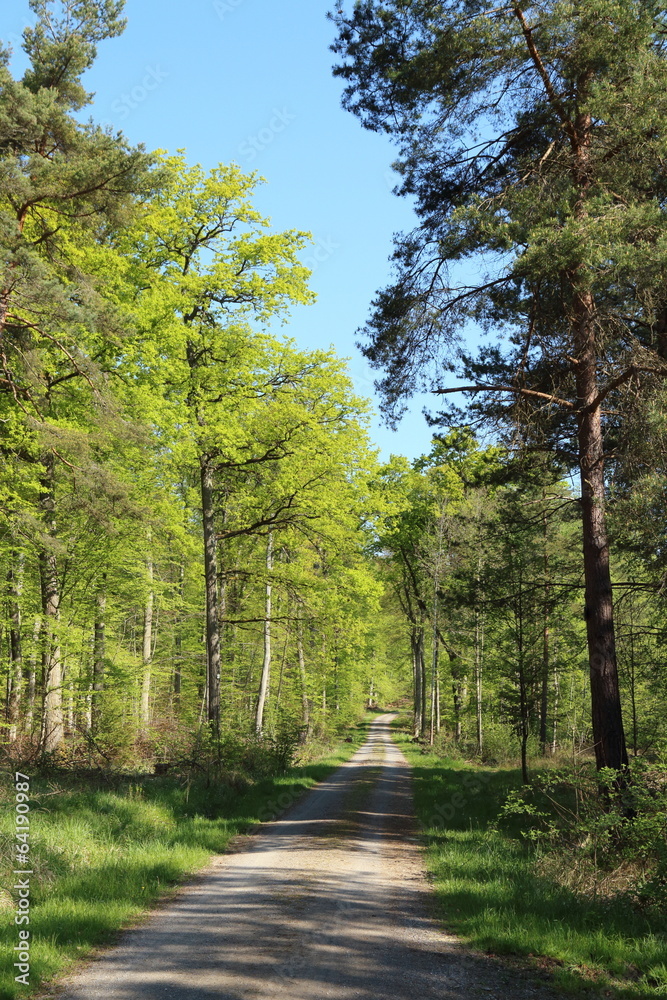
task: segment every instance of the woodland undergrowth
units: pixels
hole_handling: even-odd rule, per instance
[[[575,755],[568,764],[533,758],[529,785],[522,784],[520,767],[505,762],[492,765],[443,755],[403,733],[397,737],[414,768],[416,808],[427,847],[427,863],[433,877],[442,921],[471,945],[512,965],[518,965],[574,995],[610,996],[627,999],[667,996],[667,769],[662,758],[633,760],[626,789],[615,791],[611,774],[597,773],[590,755]]]

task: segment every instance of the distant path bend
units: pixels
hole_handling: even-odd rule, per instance
[[[409,764],[390,738],[391,714],[375,718],[367,741],[354,756],[281,819],[266,824],[258,834],[240,840],[241,850],[215,859],[195,886],[189,886],[139,928],[127,931],[117,945],[65,983],[62,1000],[348,1000],[523,1000],[538,997],[548,1000],[554,995],[486,959],[467,952],[430,917],[431,891],[425,877],[414,825]]]

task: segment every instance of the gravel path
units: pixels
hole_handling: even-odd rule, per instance
[[[501,1000],[553,999],[555,995],[485,958],[470,953],[441,931],[430,915],[432,901],[414,828],[408,763],[389,737],[390,715],[376,719],[366,743],[350,760],[281,819],[264,825],[258,834],[241,838],[234,853],[216,858],[199,879],[137,929],[126,932],[119,944],[64,984],[61,1000],[281,1000],[353,1000]]]

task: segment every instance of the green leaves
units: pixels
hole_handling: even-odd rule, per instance
[[[395,419],[413,390],[440,387],[448,369],[467,377],[457,341],[472,318],[496,328],[509,375],[521,371],[527,388],[571,400],[575,367],[552,379],[555,357],[574,354],[569,324],[577,294],[588,289],[596,298],[601,377],[613,365],[630,337],[647,345],[653,317],[644,307],[648,293],[663,301],[666,191],[662,167],[667,150],[667,72],[662,31],[664,11],[653,3],[561,2],[486,8],[477,4],[366,3],[333,15],[340,34],[332,49],[342,58],[335,72],[347,81],[345,104],[369,127],[388,130],[399,148],[398,168],[403,180],[401,193],[416,198],[419,228],[396,241],[394,282],[377,296],[365,333],[365,352],[372,365],[384,372],[381,384],[387,414]],[[477,397],[473,407],[494,423],[502,412],[512,421],[518,397]],[[520,406],[526,420],[545,418],[543,404],[524,396]],[[479,357],[479,382],[499,382],[487,354]]]
[[[68,110],[76,111],[90,102],[91,98],[82,87],[79,76],[92,65],[96,55],[96,42],[122,34],[126,23],[120,16],[125,5],[125,0],[30,0],[30,7],[37,18],[35,26],[24,30],[24,48],[31,61],[31,69],[25,73],[24,85],[35,94],[45,89],[55,91],[57,102]]]

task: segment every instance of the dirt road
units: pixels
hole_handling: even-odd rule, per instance
[[[272,1000],[353,1000],[475,1000],[553,998],[551,993],[509,973],[487,958],[472,956],[441,931],[429,914],[432,903],[413,826],[409,766],[389,737],[389,715],[376,719],[368,740],[353,758],[280,820],[266,824],[259,834],[243,839],[238,852],[217,858],[194,887],[190,886],[140,928],[127,932],[118,945],[66,983],[63,1000]]]

